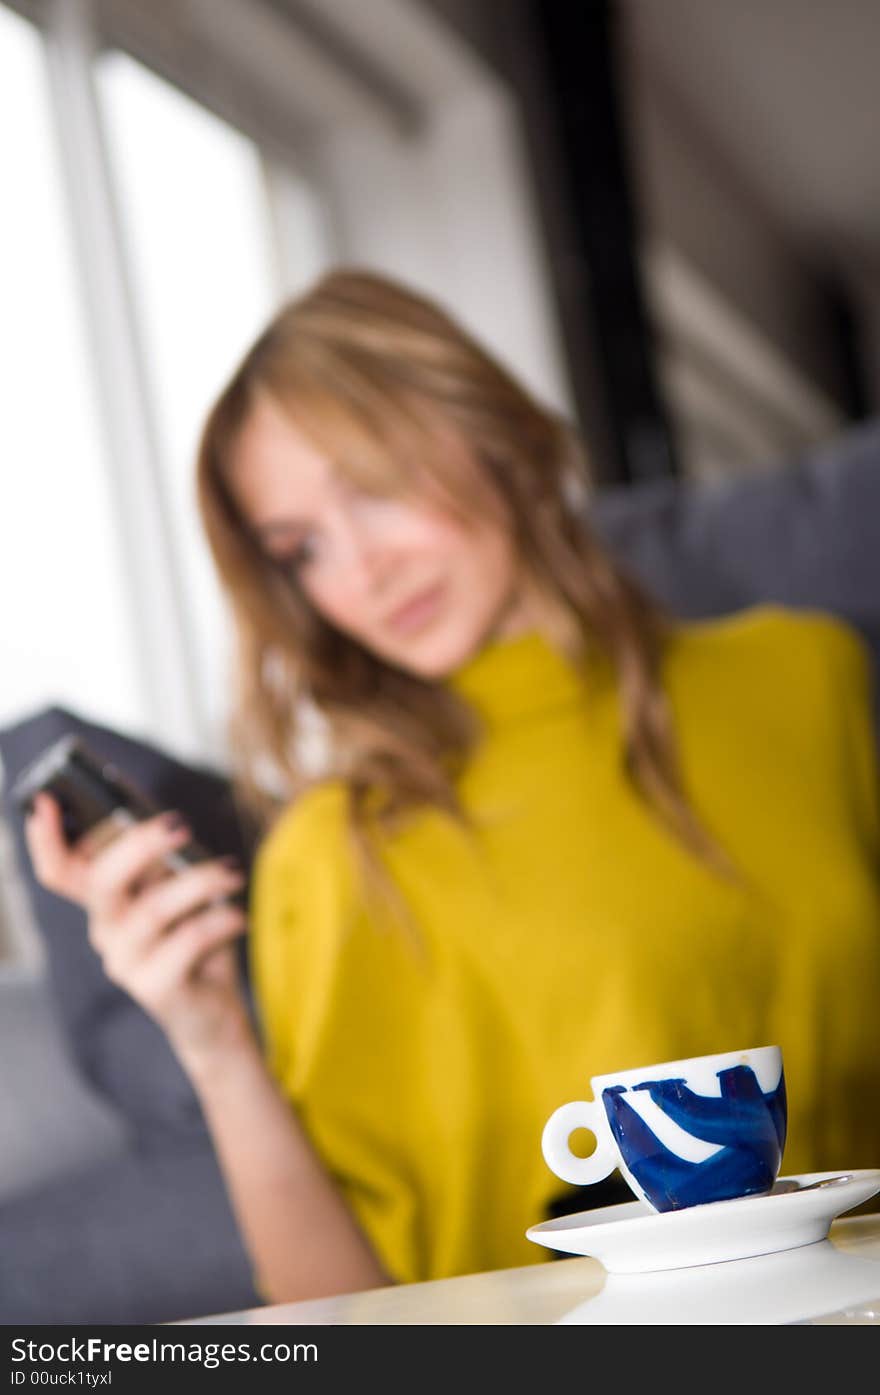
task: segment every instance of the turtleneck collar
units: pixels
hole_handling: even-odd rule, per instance
[[[446,680],[447,686],[469,703],[490,727],[533,716],[584,701],[586,680],[584,669],[561,652],[538,630],[530,630],[517,636],[490,641]]]

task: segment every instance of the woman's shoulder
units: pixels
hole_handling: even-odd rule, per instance
[[[759,604],[722,617],[680,623],[675,627],[668,652],[673,669],[739,674],[744,679],[760,676],[767,680],[806,682],[829,674],[863,683],[868,670],[868,652],[864,641],[851,622],[820,608],[797,608],[774,604]]]
[[[283,809],[261,841],[253,863],[250,892],[251,925],[255,960],[266,945],[297,945],[297,953],[303,953],[306,941],[333,943],[332,927],[347,926],[357,902],[358,878],[350,834],[347,805],[347,788],[341,780],[327,780],[309,787]]]
[[[311,785],[281,810],[261,841],[257,855],[259,863],[263,869],[281,864],[310,863],[314,860],[324,861],[342,848],[348,825],[347,788],[341,779],[326,779]]]

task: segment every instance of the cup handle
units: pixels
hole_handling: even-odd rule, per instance
[[[618,1162],[616,1150],[601,1101],[572,1101],[557,1108],[546,1123],[542,1137],[542,1149],[545,1160],[552,1171],[564,1181],[577,1185],[587,1185],[600,1181],[609,1175]],[[596,1149],[586,1158],[577,1157],[569,1148],[569,1137],[576,1128],[584,1128],[593,1133],[596,1139]]]

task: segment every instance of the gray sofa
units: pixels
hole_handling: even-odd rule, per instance
[[[197,1102],[162,1038],[131,1000],[107,982],[88,946],[81,914],[33,882],[15,812],[6,810],[40,948],[36,967],[0,969],[0,1323],[147,1323],[180,1320],[257,1304],[258,1300]],[[764,601],[824,609],[846,618],[860,630],[880,668],[880,421],[873,421],[779,469],[730,482],[698,485],[664,481],[636,488],[605,491],[592,505],[593,523],[615,554],[679,615],[696,617],[727,613]],[[249,860],[255,836],[238,818],[221,773],[189,768],[129,737],[91,724],[81,715],[50,707],[0,731],[0,757],[7,786],[20,766],[56,733],[79,726],[167,806],[185,809],[202,841]]]

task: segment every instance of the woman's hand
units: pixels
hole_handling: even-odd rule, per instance
[[[124,989],[163,1028],[185,1067],[252,1035],[244,999],[233,940],[246,930],[246,916],[240,908],[222,900],[243,886],[245,873],[221,860],[209,860],[157,879],[155,866],[162,855],[184,847],[194,836],[178,815],[163,814],[124,829],[108,846],[91,855],[68,845],[63,835],[60,809],[51,795],[38,794],[26,824],[27,843],[38,880],[52,892],[81,905],[88,915],[88,936],[109,979]]]

